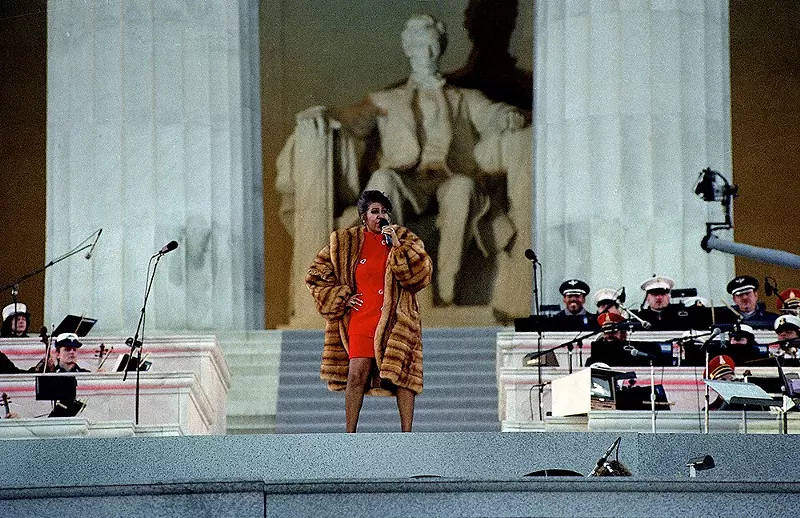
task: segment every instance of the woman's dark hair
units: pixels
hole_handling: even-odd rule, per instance
[[[391,213],[393,209],[392,203],[389,199],[383,192],[376,190],[366,190],[361,195],[357,203],[357,208],[359,216],[365,214],[371,204],[376,202],[381,204]]]
[[[28,329],[30,326],[30,316],[26,313],[16,313],[11,315],[3,321],[2,326],[0,330],[0,337],[12,337],[16,336],[27,337],[28,335]],[[18,315],[24,315],[26,319],[26,327],[25,332],[20,335],[16,335],[12,329],[12,324],[14,320]]]

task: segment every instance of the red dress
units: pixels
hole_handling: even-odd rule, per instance
[[[374,358],[374,341],[375,331],[381,316],[381,310],[384,298],[384,281],[390,249],[385,243],[383,234],[378,234],[365,230],[365,238],[356,270],[356,293],[361,293],[362,305],[358,310],[352,310],[348,327],[349,353],[349,358]]]

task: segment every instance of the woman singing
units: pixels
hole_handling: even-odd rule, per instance
[[[408,229],[388,223],[392,207],[390,200],[380,191],[371,190],[362,193],[357,205],[363,226],[333,231],[328,245],[320,251],[308,271],[306,283],[326,324],[321,370],[321,378],[326,381],[330,390],[345,391],[346,431],[355,433],[364,395],[395,395],[400,416],[402,432],[412,431],[415,396],[423,390],[421,325],[419,310],[415,294],[431,282],[432,264],[421,240]]]

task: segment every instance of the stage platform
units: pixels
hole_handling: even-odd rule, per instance
[[[483,433],[314,434],[0,441],[4,461],[0,469],[0,516],[56,516],[63,518],[90,516],[250,517],[383,516],[431,517],[604,516],[789,516],[800,487],[800,436],[670,434],[548,433]],[[634,475],[626,478],[525,476],[539,470],[566,469],[586,475],[617,437],[621,437],[619,458]],[[713,457],[717,466],[690,479],[686,461],[705,454]]]

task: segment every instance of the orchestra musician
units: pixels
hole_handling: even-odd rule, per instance
[[[652,331],[667,330],[679,330],[692,328],[688,310],[681,304],[671,304],[671,290],[675,287],[673,279],[663,276],[654,276],[642,283],[640,287],[645,293],[645,298],[641,310],[636,313],[640,318],[650,323]]]
[[[19,302],[15,302],[5,306],[2,311],[2,328],[0,331],[0,337],[27,337],[30,323],[30,316],[26,304]]]
[[[78,349],[83,345],[78,339],[77,335],[73,333],[63,333],[56,337],[55,347],[57,362],[55,372],[65,373],[68,372],[91,372],[79,366],[77,362]]]

